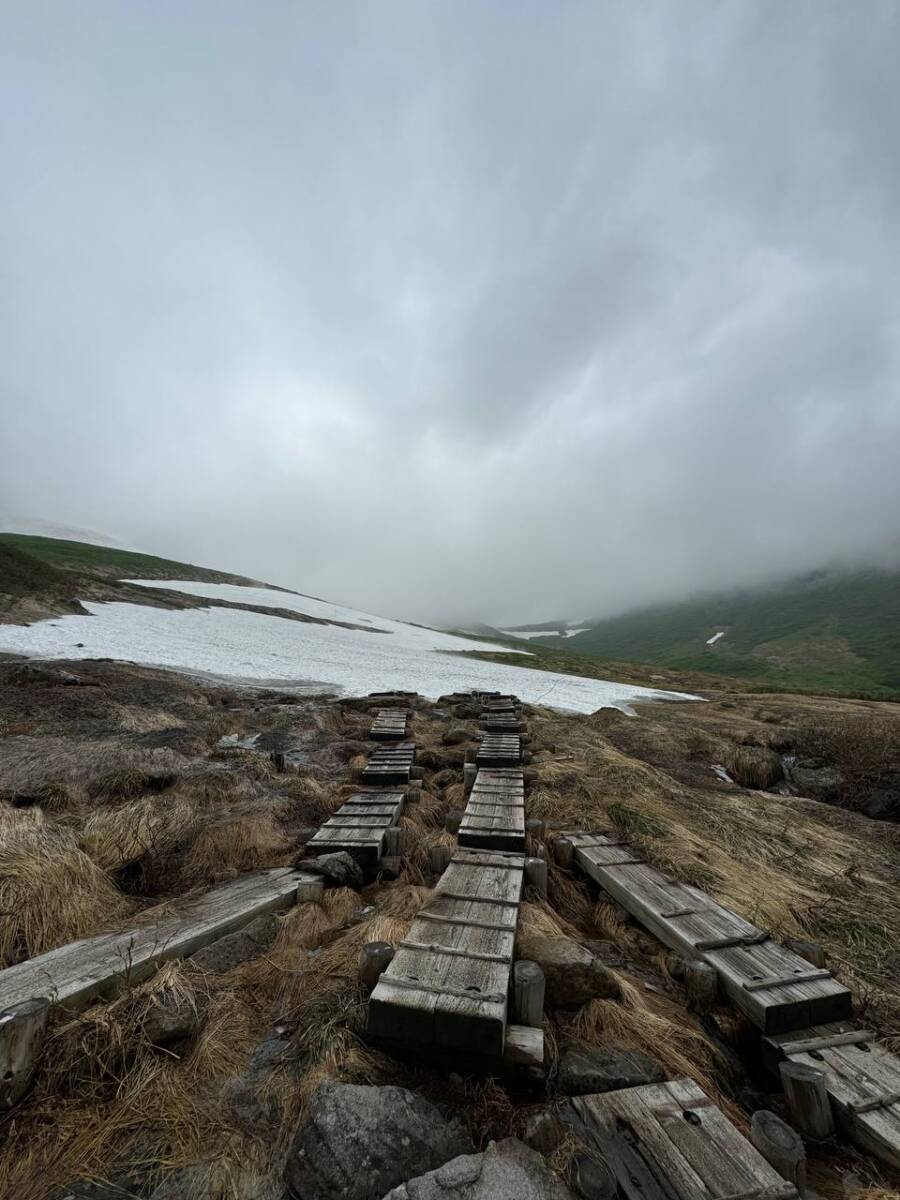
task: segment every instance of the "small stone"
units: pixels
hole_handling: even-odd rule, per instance
[[[163,1046],[194,1034],[200,1027],[200,1015],[195,1004],[186,996],[176,994],[170,991],[162,991],[142,1021],[142,1033],[152,1045]]]
[[[563,1129],[560,1121],[547,1109],[532,1113],[526,1120],[523,1135],[523,1140],[534,1149],[543,1154],[550,1153],[557,1147],[563,1136]]]
[[[189,960],[193,968],[216,974],[225,972],[243,962],[253,959],[268,949],[274,941],[278,928],[277,918],[271,913],[256,918],[241,929],[225,936],[200,949]]]
[[[353,857],[347,851],[338,851],[308,859],[302,859],[299,864],[303,869],[324,876],[333,886],[342,886],[359,889],[364,886],[365,881],[362,869]]]

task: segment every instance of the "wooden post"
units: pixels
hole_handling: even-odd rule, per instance
[[[422,780],[424,777],[424,767],[414,765],[410,767],[409,774],[410,780]]]
[[[394,955],[394,948],[389,942],[377,941],[364,944],[360,953],[358,971],[360,981],[367,990],[371,991],[376,985],[381,975],[391,963]]]
[[[475,762],[478,751],[478,746],[471,746],[466,749],[464,763],[475,765]]]
[[[545,833],[546,826],[544,820],[537,818],[532,818],[526,821],[526,833],[538,840],[543,840]]]
[[[582,1152],[577,1152],[572,1158],[570,1168],[570,1177],[577,1194],[587,1200],[615,1200],[618,1193],[617,1180],[611,1168],[605,1159]]]
[[[514,990],[514,1005],[517,1023],[534,1028],[542,1028],[545,990],[545,978],[542,970],[535,962],[520,960],[514,964],[513,972]]]
[[[385,830],[383,845],[383,853],[385,857],[397,857],[402,855],[404,851],[405,837],[405,829],[399,826],[391,826]]]
[[[571,869],[573,861],[574,851],[574,845],[568,838],[562,837],[557,837],[553,844],[554,853],[557,864],[564,869]]]
[[[449,810],[445,818],[445,828],[447,832],[453,835],[457,835],[462,819],[463,813],[458,810]]]
[[[436,845],[431,848],[429,852],[429,863],[432,873],[436,875],[441,875],[450,863],[451,855],[451,848],[444,845]]]
[[[775,1114],[767,1110],[758,1110],[752,1114],[750,1136],[751,1142],[781,1177],[794,1184],[802,1194],[805,1186],[806,1168],[806,1156],[803,1140],[796,1132]]]
[[[535,888],[541,895],[546,896],[548,888],[548,865],[545,859],[537,857],[526,857],[524,867],[524,880],[526,885]]]
[[[688,1002],[688,1007],[699,1012],[707,1012],[714,1004],[718,994],[718,976],[714,967],[702,961],[690,961],[685,964],[685,985]]]
[[[829,1137],[834,1131],[834,1120],[826,1087],[824,1072],[807,1065],[790,1061],[785,1061],[778,1064],[791,1122],[804,1136],[814,1141],[821,1141]]]
[[[11,1007],[0,1013],[0,1110],[12,1107],[24,1095],[31,1083],[37,1066],[48,1022],[49,1001],[42,997],[24,1001]]]
[[[796,939],[785,939],[786,946],[818,968],[827,968],[827,950],[818,943]]]
[[[476,764],[466,762],[463,768],[463,777],[465,794],[469,793],[474,785],[475,779],[477,775],[477,768]]]

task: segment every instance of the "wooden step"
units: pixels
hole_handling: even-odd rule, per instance
[[[836,1125],[848,1140],[900,1170],[900,1060],[878,1043],[873,1032],[848,1022],[835,1022],[771,1036],[763,1039],[763,1058],[769,1068],[777,1075],[779,1062],[785,1059],[823,1070]]]
[[[602,834],[568,831],[561,835],[573,843],[575,863],[667,946],[689,959],[701,958],[716,969],[723,992],[763,1033],[772,1034],[852,1016],[851,992],[827,971],[812,968],[810,963],[697,888],[676,882],[649,865],[627,842]]]
[[[515,771],[501,777],[484,770],[478,770],[458,832],[459,845],[488,850],[494,849],[525,853],[525,839],[524,777],[522,771]]]
[[[403,741],[407,735],[407,711],[399,709],[382,709],[377,712],[369,731],[369,737],[374,740],[383,741]]]
[[[114,995],[123,987],[135,985],[152,975],[160,965],[173,959],[188,957],[204,946],[242,927],[259,916],[291,907],[297,898],[311,899],[322,893],[322,877],[286,867],[250,873],[179,905],[175,915],[167,903],[164,915],[153,921],[153,909],[144,914],[144,921],[128,930],[77,941],[0,971],[0,1012],[27,999],[42,997],[69,1010],[82,1008],[97,997]]]
[[[307,855],[341,851],[349,852],[362,866],[374,866],[382,856],[386,830],[396,824],[403,811],[405,798],[404,791],[383,792],[385,791],[357,793],[350,797],[320,828],[307,844]]]
[[[507,1023],[507,1001],[518,912],[523,883],[524,858],[518,854],[486,854],[458,850],[429,900],[423,906],[372,994],[368,1011],[369,1034],[397,1042],[457,1048],[479,1054],[502,1057]]]
[[[692,1079],[684,1078],[669,1082],[574,1098],[563,1113],[583,1139],[608,1163],[626,1200],[793,1200],[798,1194],[794,1185],[781,1178],[749,1141],[735,1128]]]

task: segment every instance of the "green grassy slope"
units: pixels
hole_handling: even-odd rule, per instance
[[[871,571],[840,575],[822,573],[792,583],[753,592],[743,592],[642,611],[599,622],[588,631],[565,641],[566,652],[655,663],[671,668],[748,678],[788,686],[884,695],[900,693],[900,572]],[[722,629],[727,633],[715,646],[706,647],[706,640]]]
[[[89,571],[110,579],[144,578],[165,579],[189,579],[201,581],[246,584],[253,582],[243,577],[145,554],[110,547],[37,536],[6,533],[0,533],[0,551],[18,552],[19,556],[25,555],[51,569],[62,570]]]

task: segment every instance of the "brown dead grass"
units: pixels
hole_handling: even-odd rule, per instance
[[[80,848],[73,832],[40,822],[28,815],[23,821],[4,821],[0,848],[0,962],[3,966],[40,954],[74,940],[97,933],[123,919],[133,910],[131,903],[116,889],[106,872]]]

